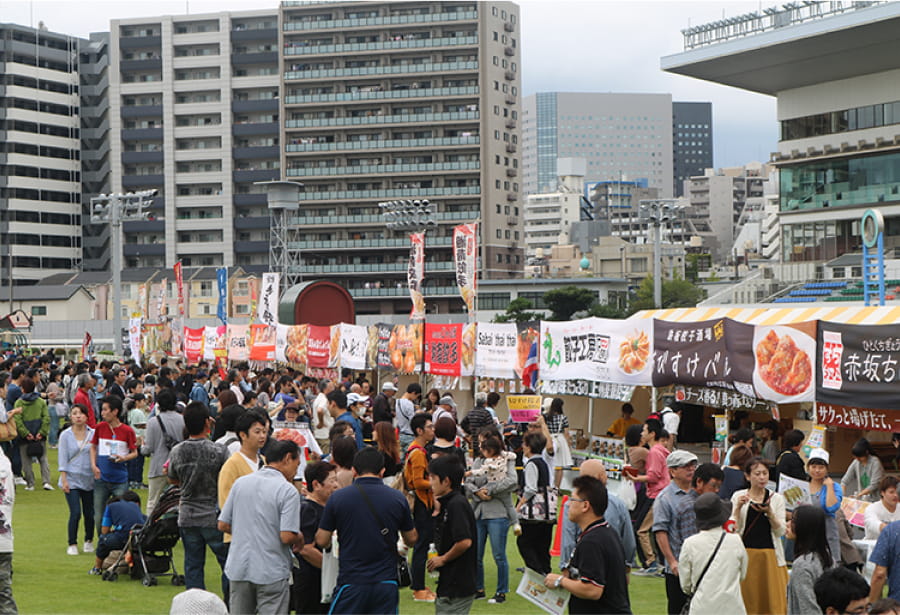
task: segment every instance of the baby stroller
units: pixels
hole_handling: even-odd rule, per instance
[[[177,573],[172,555],[172,551],[180,537],[178,526],[178,506],[180,499],[180,488],[171,485],[160,497],[145,524],[134,526],[130,533],[128,542],[119,559],[131,557],[131,578],[136,579],[141,578],[143,586],[152,586],[157,584],[157,576],[171,576],[171,585],[180,586],[185,584],[184,576]],[[120,562],[116,562],[109,570],[103,573],[103,580],[115,581],[118,575],[116,569]]]

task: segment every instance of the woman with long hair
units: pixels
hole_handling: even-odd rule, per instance
[[[552,457],[551,468],[556,467],[554,484],[558,486],[561,482],[563,469],[574,465],[568,441],[568,433],[569,421],[563,410],[564,401],[557,397],[552,399],[549,409],[543,417],[550,435],[550,440],[548,444],[548,452]]]
[[[787,590],[787,615],[803,615],[820,611],[813,590],[813,585],[823,572],[832,566],[833,561],[826,535],[826,513],[818,506],[804,505],[796,508],[789,524],[788,536],[794,540],[794,558]]]
[[[730,459],[730,463],[723,468],[724,479],[719,490],[719,497],[726,500],[730,500],[735,491],[747,488],[747,483],[744,471],[745,464],[753,457],[752,451],[746,446],[742,445],[734,446]]]
[[[430,413],[434,411],[437,406],[441,396],[440,392],[437,388],[433,388],[429,390],[423,399],[423,406],[425,411]]]
[[[762,457],[754,457],[747,462],[744,471],[750,488],[736,491],[731,498],[733,510],[732,517],[736,522],[736,531],[742,537],[748,558],[748,574],[740,586],[747,613],[786,613],[786,592],[788,576],[781,537],[786,533],[786,513],[784,496],[768,490],[769,470]]]
[[[399,442],[393,425],[387,421],[382,421],[375,424],[373,428],[373,437],[376,447],[382,454],[384,458],[384,478],[393,477],[402,468]]]
[[[854,458],[841,480],[841,486],[844,493],[849,497],[855,497],[871,502],[879,501],[879,486],[884,473],[883,466],[870,442],[865,438],[860,438],[850,450]]]

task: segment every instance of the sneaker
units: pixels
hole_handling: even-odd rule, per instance
[[[94,546],[92,542],[90,541],[86,541],[83,546],[83,552],[86,553],[90,553],[94,552]]]
[[[501,604],[506,601],[506,597],[504,593],[496,593],[492,598],[488,600],[488,604]]]
[[[434,603],[436,599],[436,596],[430,589],[426,588],[421,590],[415,590],[413,593],[413,600],[416,602],[421,602]]]
[[[43,483],[43,489],[49,491],[55,490],[54,489],[50,483]]]
[[[652,577],[659,576],[662,571],[661,567],[655,562],[645,568],[633,571],[632,574],[636,576]]]
[[[34,491],[34,486],[30,486],[26,485],[25,488],[26,491]]]
[[[27,483],[24,478],[20,476],[16,476],[14,480],[15,485],[26,485]]]
[[[89,575],[98,576],[102,574],[102,572],[100,568],[94,567],[88,572]]]
[[[522,528],[521,524],[517,523],[513,525],[513,532],[515,536],[520,536],[522,533]]]
[[[485,591],[482,589],[476,591],[474,599],[476,600],[483,599],[486,597]]]
[[[67,549],[67,555],[78,555],[78,550],[76,545],[69,545]]]

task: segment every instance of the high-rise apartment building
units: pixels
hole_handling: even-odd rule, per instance
[[[713,167],[712,114],[712,107],[710,102],[672,102],[672,125],[674,197],[684,196],[684,181],[689,178],[703,174],[705,169]]]
[[[118,20],[111,21],[109,85],[111,189],[116,192],[155,188],[160,191],[151,209],[154,220],[126,222],[123,226],[125,267],[170,267],[180,260],[185,267],[212,266],[239,266],[251,272],[268,269],[269,223],[266,194],[255,182],[280,178],[279,129],[278,13],[270,10]]]
[[[82,41],[79,56],[79,72],[81,111],[81,148],[82,258],[82,270],[87,271],[109,270],[111,258],[110,230],[108,225],[95,225],[90,222],[91,198],[110,192],[110,159],[108,76],[109,62],[109,33],[92,33],[89,41]]]
[[[394,313],[410,309],[406,281],[409,240],[405,233],[386,230],[378,204],[383,201],[428,199],[435,208],[436,227],[427,231],[425,293],[430,310],[461,311],[451,257],[452,227],[458,224],[479,220],[480,276],[503,279],[519,274],[523,265],[520,157],[520,8],[511,2],[469,2],[283,2],[281,8],[282,88],[282,162],[284,178],[304,183],[298,222],[304,228],[293,248],[300,251],[304,278],[327,278],[344,284],[356,300],[358,313]]]
[[[0,224],[0,260],[3,274],[15,285],[28,285],[55,273],[72,272],[81,265],[81,174],[79,130],[80,116],[78,59],[79,40],[70,36],[13,24],[0,24]]]
[[[646,179],[649,187],[658,189],[663,197],[671,196],[673,191],[673,102],[670,94],[643,94],[544,92],[525,97],[523,115],[523,176],[525,193],[550,192],[555,191],[558,174],[556,165],[559,158],[581,158],[587,161],[586,180],[593,182]]]

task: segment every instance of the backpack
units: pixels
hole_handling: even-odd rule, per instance
[[[519,516],[522,521],[540,522],[553,524],[557,522],[558,506],[558,492],[556,487],[550,487],[550,478],[549,469],[545,461],[541,457],[527,461],[526,466],[530,463],[534,463],[538,470],[538,491],[527,503],[524,508],[520,510]]]

